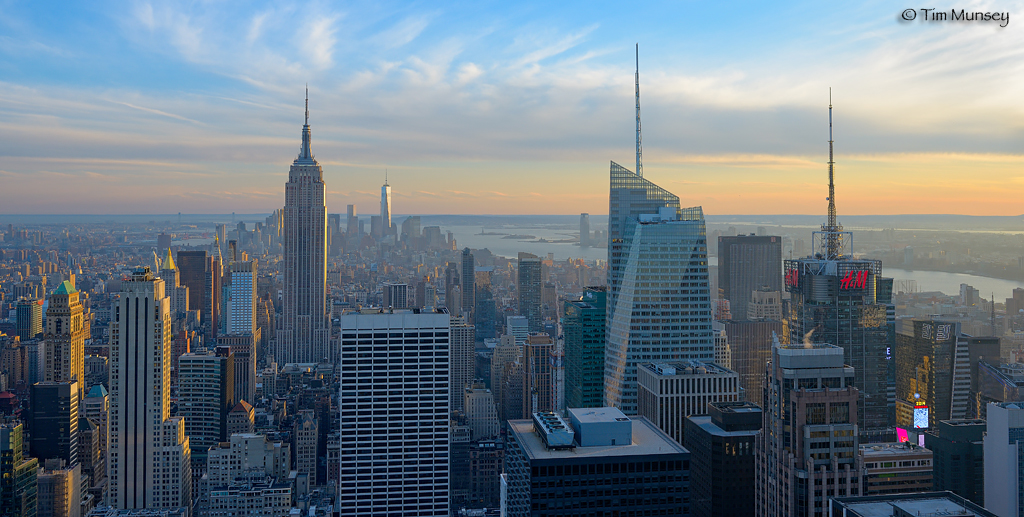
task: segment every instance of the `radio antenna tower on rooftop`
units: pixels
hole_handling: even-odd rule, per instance
[[[831,260],[839,258],[842,254],[843,250],[843,228],[837,221],[837,216],[834,197],[835,193],[834,180],[834,143],[833,139],[831,89],[830,87],[829,96],[829,163],[829,186],[827,222],[821,227],[825,237],[826,258]]]

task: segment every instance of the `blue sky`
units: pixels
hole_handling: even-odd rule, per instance
[[[823,212],[829,86],[835,103],[838,198],[840,213],[921,213],[1020,214],[1016,191],[1024,182],[1020,86],[1024,77],[1024,13],[1021,2],[966,2],[959,9],[1010,12],[1010,24],[900,22],[903,5],[875,1],[836,7],[812,3],[599,3],[165,2],[28,3],[0,1],[0,213],[90,213],[265,212],[281,206],[288,165],[298,150],[304,87],[309,83],[314,152],[324,167],[330,212],[342,212],[348,202],[373,212],[385,167],[389,171],[397,213],[606,213],[608,160],[633,167],[633,45],[639,41],[646,176],[712,214]]]

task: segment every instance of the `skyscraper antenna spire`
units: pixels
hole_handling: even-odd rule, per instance
[[[636,45],[636,61],[635,84],[636,119],[636,174],[642,177],[643,173],[642,166],[642,145],[641,122],[640,97],[639,78],[639,69],[638,42]]]
[[[300,150],[299,159],[312,160],[313,156],[311,152],[311,135],[308,121],[309,117],[308,100],[308,84],[307,82],[305,97],[305,122],[302,133],[302,146]]]
[[[822,227],[826,240],[826,254],[828,259],[834,259],[839,258],[842,253],[842,227],[838,224],[834,196],[835,192],[834,179],[834,148],[832,114],[832,110],[831,87],[829,93],[829,183],[828,206],[827,222]]]

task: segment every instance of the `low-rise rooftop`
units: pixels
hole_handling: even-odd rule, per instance
[[[532,460],[598,457],[613,457],[681,453],[689,452],[644,417],[632,417],[632,443],[624,445],[578,447],[574,449],[548,449],[536,432],[532,420],[508,420],[510,430],[522,446],[526,455]]]

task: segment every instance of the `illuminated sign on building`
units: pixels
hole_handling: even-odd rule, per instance
[[[841,280],[841,288],[845,290],[847,289],[862,288],[860,289],[866,288],[867,285],[868,271],[848,271],[845,276]]]
[[[785,284],[791,287],[795,287],[798,285],[799,277],[799,273],[797,269],[794,269],[786,271],[785,276]]]
[[[915,406],[913,414],[913,423],[915,429],[927,429],[929,426],[929,410],[928,406]]]

